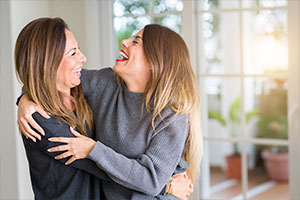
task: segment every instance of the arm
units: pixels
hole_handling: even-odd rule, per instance
[[[40,140],[41,140],[41,135],[39,134],[45,135],[44,131],[39,125],[32,117],[32,114],[36,112],[40,113],[43,117],[47,119],[50,118],[47,114],[40,106],[29,100],[28,95],[24,93],[24,89],[22,89],[22,93],[20,97],[18,98],[17,102],[18,108],[18,112],[17,121],[20,129],[23,134],[26,138],[30,138],[32,141],[36,142],[36,138]],[[34,128],[35,130],[31,129]]]
[[[130,188],[153,196],[158,195],[171,176],[174,171],[183,151],[184,145],[186,139],[185,134],[179,134],[187,131],[185,130],[177,130],[181,128],[173,125],[180,122],[174,122],[169,124],[169,125],[159,132],[156,135],[152,140],[146,152],[136,159],[130,159],[116,152],[110,148],[98,142],[90,153],[88,158],[93,159],[100,168],[107,172],[111,179],[120,184],[126,185]],[[187,127],[182,124],[181,123],[182,127]]]
[[[93,79],[97,79],[97,76],[96,75],[98,70],[92,70],[82,69],[81,74],[81,75],[80,79],[83,87],[84,93],[85,96],[89,96],[91,93],[90,89],[92,84],[96,81]]]
[[[23,134],[26,138],[29,138],[36,143],[36,139],[42,139],[40,134],[44,135],[44,131],[42,127],[31,117],[33,113],[37,112],[45,118],[48,119],[49,117],[47,113],[38,105],[31,101],[28,97],[24,88],[22,88],[21,94],[18,98],[16,103],[18,106],[18,114],[17,121],[20,129]],[[107,79],[108,79],[115,75],[111,69],[89,70],[83,69],[81,79],[84,90],[85,98],[94,93],[89,88],[94,88],[99,84],[107,84]],[[34,128],[35,130],[31,129]]]
[[[51,153],[47,151],[47,149],[52,147],[53,146],[58,144],[56,142],[56,144],[49,141],[47,140],[51,137],[57,136],[70,137],[75,137],[70,133],[69,129],[69,125],[63,122],[59,122],[53,118],[45,119],[40,115],[38,113],[34,113],[33,116],[34,120],[42,126],[46,134],[41,139],[35,143],[29,141],[31,146],[46,154],[54,159],[55,156],[57,156],[57,153]],[[84,171],[89,173],[103,180],[110,180],[106,173],[99,169],[94,162],[88,159],[82,159],[80,160],[76,160],[78,161],[72,163],[70,166]],[[63,163],[66,161],[64,160],[59,160],[59,162]]]
[[[156,197],[157,199],[164,200],[171,200],[186,199],[193,191],[193,184],[191,180],[187,175],[186,170],[188,169],[188,165],[186,161],[181,158],[171,179],[167,184],[163,191],[161,191],[160,195]],[[170,183],[172,183],[172,187],[170,187]]]
[[[105,69],[93,70],[82,69],[82,73],[80,78],[84,91],[84,95],[86,98],[93,94],[93,89],[96,88],[97,88],[98,91],[101,87],[97,87],[97,85],[106,84],[107,84],[107,80],[114,76],[114,72],[109,68],[103,68]]]
[[[119,153],[99,142],[97,142],[87,158],[89,158],[96,162],[97,165],[107,173],[112,180],[131,189],[154,196],[158,195],[168,181],[175,169],[181,157],[184,147],[187,135],[188,123],[186,115],[178,115],[167,122],[160,128],[155,133],[145,153],[135,159],[127,157]],[[62,142],[67,143],[74,148],[77,138],[72,139],[64,138],[51,138],[56,142]],[[52,149],[58,152],[59,148],[56,147]],[[82,145],[77,145],[76,149],[80,149]],[[74,155],[74,152],[68,155]],[[71,149],[63,149],[67,151]],[[64,158],[63,156],[59,158]]]

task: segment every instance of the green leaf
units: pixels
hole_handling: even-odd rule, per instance
[[[240,115],[241,105],[241,98],[239,97],[237,97],[234,101],[230,107],[229,114],[230,118],[233,123],[239,123],[240,121],[241,115],[240,117],[241,113]]]
[[[246,114],[246,122],[250,122],[248,121],[253,117],[258,115],[259,114],[259,110],[260,109],[256,108],[254,109],[250,112]]]
[[[208,112],[209,118],[217,120],[218,122],[224,126],[226,126],[226,120],[222,117],[221,113],[217,112],[210,111]]]

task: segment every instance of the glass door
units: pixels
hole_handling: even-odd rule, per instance
[[[287,97],[288,77],[287,0],[209,0],[205,1],[195,1],[196,10],[197,44],[196,51],[197,67],[202,98],[202,110],[204,141],[204,157],[202,165],[201,189],[199,193],[202,199],[289,199],[289,173],[288,108]]]

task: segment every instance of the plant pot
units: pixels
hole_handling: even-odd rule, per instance
[[[227,169],[226,170],[228,178],[239,179],[240,181],[241,177],[241,156],[239,155],[229,155],[231,156],[226,156]]]
[[[289,179],[288,168],[289,170],[288,159],[288,153],[273,153],[267,150],[265,150],[262,152],[262,156],[264,160],[264,164],[268,175],[270,179],[278,181],[288,181]]]

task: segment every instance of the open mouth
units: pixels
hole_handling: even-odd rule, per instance
[[[82,67],[78,68],[72,71],[72,73],[76,75],[80,75],[81,73],[82,68],[80,68]]]
[[[127,53],[122,49],[121,48],[120,54],[120,58],[116,60],[119,61],[124,61],[128,60],[129,57]]]

